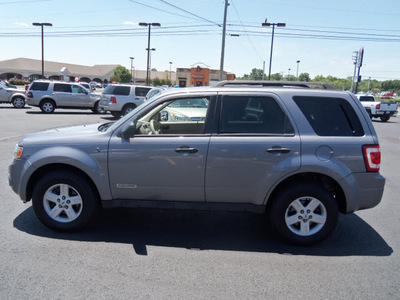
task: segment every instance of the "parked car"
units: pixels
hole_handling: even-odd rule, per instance
[[[152,98],[157,96],[169,88],[170,87],[164,86],[160,86],[162,87],[155,87],[150,89],[146,95],[144,101],[147,101]]]
[[[27,100],[27,105],[40,107],[43,113],[53,113],[56,108],[81,109],[90,109],[95,113],[101,113],[105,112],[99,107],[100,98],[99,94],[92,93],[88,90],[84,88],[79,84],[70,82],[55,81],[47,80],[37,80],[31,83],[31,84],[26,92]]]
[[[8,88],[18,89],[19,88],[15,85],[11,84],[6,81],[0,81]]]
[[[398,103],[396,102],[380,102],[375,100],[374,96],[370,95],[366,95],[358,94],[356,96],[361,102],[361,103],[366,110],[371,119],[374,118],[380,118],[382,122],[386,122],[391,118],[389,117],[395,116],[397,115]]]
[[[52,129],[24,136],[15,146],[14,159],[9,168],[9,184],[24,202],[32,200],[34,212],[46,226],[59,230],[75,230],[84,227],[92,218],[100,207],[140,207],[217,210],[224,209],[266,213],[274,230],[287,241],[299,244],[311,244],[326,238],[335,228],[339,213],[351,213],[358,210],[371,208],[380,203],[386,179],[379,173],[381,156],[377,134],[364,108],[352,93],[339,91],[328,85],[322,85],[325,89],[308,88],[312,83],[288,82],[233,82],[221,82],[214,87],[171,89],[144,103],[134,111],[116,122]],[[201,108],[186,106],[177,113],[187,117],[174,118],[173,113],[188,102],[201,104]]]
[[[6,86],[3,82],[0,82],[0,103],[8,103],[12,104],[15,108],[23,108],[25,105],[25,96],[23,92],[16,88],[10,88]]]
[[[144,100],[151,87],[145,86],[141,86],[126,84],[110,84],[102,91],[101,102],[100,107],[105,111],[110,111],[113,116],[118,118],[122,115],[126,115],[142,103]]]
[[[78,82],[79,84],[85,88],[90,92],[96,89],[93,87],[88,83],[84,82]]]

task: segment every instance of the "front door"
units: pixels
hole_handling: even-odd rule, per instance
[[[204,188],[205,180],[205,169],[210,135],[204,133],[204,127],[205,117],[191,121],[191,117],[183,114],[190,114],[189,107],[179,109],[173,101],[185,101],[181,98],[179,99],[169,100],[143,112],[140,116],[133,117],[136,121],[136,133],[131,139],[124,139],[118,136],[118,129],[111,139],[109,150],[109,174],[113,199],[166,200],[200,202],[205,202]],[[198,129],[203,122],[202,130],[196,133],[191,127]],[[182,130],[176,129],[177,124],[185,124]],[[173,110],[167,107],[172,103]],[[170,132],[173,127],[175,132]],[[167,123],[171,123],[171,128]],[[208,113],[205,109],[204,114]]]

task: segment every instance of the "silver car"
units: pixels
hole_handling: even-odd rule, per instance
[[[2,82],[0,82],[0,103],[8,103],[12,104],[15,108],[23,108],[25,105],[25,97],[24,93],[20,90],[16,88],[12,88],[8,87]]]
[[[324,90],[311,88],[305,83],[291,83],[281,87],[279,82],[265,83],[254,87],[244,83],[238,87],[230,87],[225,82],[211,88],[172,89],[143,104],[115,123],[55,129],[25,136],[15,147],[14,159],[9,169],[9,184],[24,202],[32,200],[33,208],[37,216],[45,225],[58,230],[70,230],[82,228],[89,222],[100,207],[140,207],[190,209],[223,209],[266,213],[275,231],[286,240],[298,244],[312,244],[325,238],[335,229],[339,213],[348,213],[376,206],[381,200],[386,179],[379,172],[381,155],[377,136],[368,114],[353,94],[329,88]],[[204,107],[189,106],[179,109],[185,103],[199,103]]]
[[[47,80],[37,80],[31,83],[31,84],[26,92],[27,104],[31,106],[36,106],[40,108],[43,113],[53,113],[56,108],[81,109],[90,109],[95,113],[101,113],[105,112],[99,107],[100,99],[100,94],[92,93],[78,83]]]
[[[103,110],[108,111],[115,117],[119,117],[127,114],[144,102],[145,98],[151,87],[145,86],[139,86],[127,84],[110,84],[104,89],[102,93],[100,106]]]

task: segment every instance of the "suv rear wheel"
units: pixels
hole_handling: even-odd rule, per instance
[[[125,105],[122,110],[122,115],[124,116],[131,112],[131,111],[135,109],[135,106],[133,105]]]
[[[70,171],[54,171],[41,178],[37,183],[34,188],[32,196],[32,203],[35,213],[44,225],[57,230],[73,230],[82,228],[89,222],[98,209],[95,193],[88,182],[82,177]]]
[[[55,104],[53,100],[43,100],[40,105],[40,109],[41,109],[43,113],[53,113],[55,109]]]
[[[12,98],[12,105],[16,108],[23,108],[25,105],[25,99],[23,97],[19,96]]]
[[[104,109],[102,109],[99,105],[100,101],[97,101],[94,106],[92,110],[95,114],[100,114],[105,113]]]
[[[315,243],[322,240],[330,234],[336,226],[338,217],[338,207],[332,195],[325,189],[321,186],[315,183],[306,183],[302,182],[281,191],[273,201],[270,208],[270,219],[272,226],[280,236],[292,243],[306,245]]]

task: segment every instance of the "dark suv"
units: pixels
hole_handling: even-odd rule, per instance
[[[323,239],[333,231],[338,219],[338,213],[348,213],[376,206],[381,200],[386,179],[379,174],[381,155],[377,135],[366,111],[352,93],[339,91],[328,85],[322,85],[323,89],[310,88],[310,83],[258,82],[234,82],[223,82],[212,88],[193,88],[171,89],[144,103],[118,122],[57,129],[25,136],[16,146],[14,160],[9,169],[10,185],[24,202],[32,199],[35,213],[46,226],[61,230],[82,228],[92,217],[99,207],[137,207],[197,209],[224,209],[257,212],[266,212],[275,230],[287,240],[301,244],[309,244]]]

